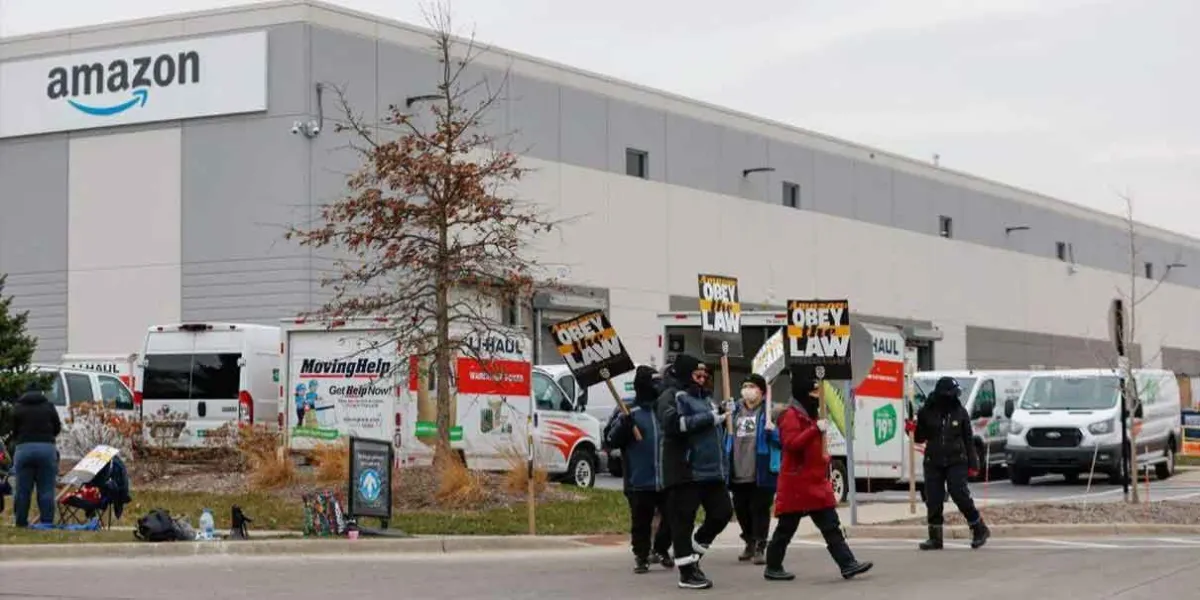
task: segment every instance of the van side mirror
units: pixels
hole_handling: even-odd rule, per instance
[[[571,403],[569,399],[564,398],[560,403],[559,411],[568,412],[575,412],[575,406]]]
[[[579,410],[582,411],[585,409],[588,403],[588,392],[586,388],[580,393],[576,402]]]
[[[972,415],[971,416],[972,419],[985,418],[991,418],[994,414],[994,400],[988,399],[980,399],[976,404]]]
[[[1005,417],[1010,419],[1015,411],[1015,404],[1014,400],[1010,398],[1005,401],[1004,411]]]

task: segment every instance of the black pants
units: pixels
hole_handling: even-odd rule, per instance
[[[790,513],[779,516],[774,533],[768,545],[766,555],[767,567],[771,569],[782,569],[783,563],[787,548],[792,540],[803,517],[809,516],[824,538],[828,552],[840,569],[844,570],[857,562],[842,533],[839,517],[834,507],[806,513]]]
[[[667,494],[663,492],[647,491],[630,491],[625,493],[629,502],[631,517],[631,544],[635,557],[647,559],[651,551],[665,556],[670,549],[672,540],[670,522],[667,516],[666,503]],[[656,512],[660,515],[660,521],[656,532],[652,533],[654,516]]]
[[[933,465],[927,462],[924,466],[925,494],[925,501],[927,509],[927,521],[930,526],[942,526],[944,522],[943,512],[947,491],[950,497],[970,525],[979,522],[980,515],[973,501],[968,484],[968,465],[958,464],[945,467]]]
[[[741,537],[746,543],[761,542],[765,543],[768,539],[771,516],[771,507],[774,500],[774,489],[759,488],[755,483],[736,483],[731,486],[733,506],[737,520],[742,532]]]
[[[733,512],[728,491],[723,482],[691,482],[677,485],[670,489],[668,501],[668,513],[670,517],[671,531],[676,562],[681,567],[694,563],[698,558],[692,544],[694,526],[698,509],[703,506],[705,513],[704,522],[695,531],[694,538],[697,543],[707,547],[725,528],[731,519]]]

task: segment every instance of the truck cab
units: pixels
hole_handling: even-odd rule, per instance
[[[593,394],[592,390],[578,390],[574,379],[565,365],[561,366],[565,374],[554,365],[533,367],[532,372],[532,391],[534,398],[534,423],[538,463],[551,474],[580,487],[592,487],[599,467],[602,433],[602,421],[590,413],[588,401]]]

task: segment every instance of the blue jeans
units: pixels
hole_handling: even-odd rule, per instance
[[[34,489],[36,483],[39,514],[39,521],[44,524],[54,523],[56,489],[58,470],[58,453],[55,444],[34,442],[19,444],[15,450],[13,470],[17,480],[17,487],[14,499],[15,523],[17,527],[27,527],[29,511]]]

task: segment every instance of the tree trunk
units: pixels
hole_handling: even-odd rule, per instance
[[[437,339],[434,358],[437,386],[436,404],[437,408],[436,424],[437,428],[437,442],[434,461],[435,465],[443,465],[447,459],[453,457],[450,435],[453,414],[451,398],[453,384],[450,364],[451,356],[449,345],[449,327],[450,317],[448,313],[448,291],[444,285],[439,285],[437,290],[435,327]]]

